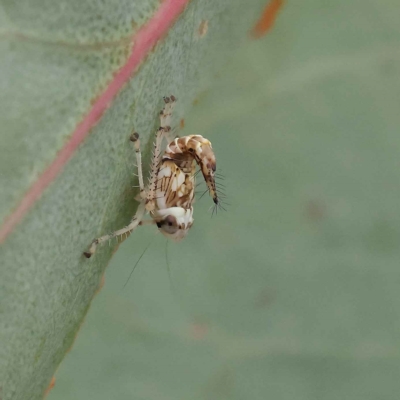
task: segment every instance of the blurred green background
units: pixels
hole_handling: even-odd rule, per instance
[[[400,177],[400,3],[394,0],[370,1],[309,1],[287,1],[271,33],[257,41],[248,40],[227,62],[210,90],[202,95],[187,117],[182,135],[198,133],[212,140],[219,166],[226,177],[229,210],[211,218],[211,201],[206,195],[195,206],[195,225],[184,243],[166,245],[166,239],[149,226],[134,234],[121,245],[106,272],[106,285],[94,300],[77,340],[56,374],[56,384],[48,399],[294,399],[299,400],[324,399],[398,399],[400,395]],[[127,286],[122,289],[140,253],[151,242]],[[171,270],[168,278],[167,259]]]

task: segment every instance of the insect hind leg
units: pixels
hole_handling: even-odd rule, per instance
[[[171,133],[171,116],[177,100],[172,94],[170,97],[164,97],[164,106],[160,113],[160,126],[157,131],[153,151],[148,189],[146,201],[148,211],[152,211],[155,206],[155,202],[157,183],[157,176],[161,162],[162,150],[162,142],[165,137],[168,143],[173,140]]]
[[[127,226],[116,231],[110,234],[94,239],[88,251],[83,253],[86,258],[90,258],[95,252],[98,245],[108,241],[113,238],[122,237],[122,236],[132,232],[141,222],[146,211],[145,204],[145,200],[142,200],[139,206],[135,215]]]
[[[143,177],[142,168],[140,145],[139,134],[135,132],[131,134],[130,139],[134,144],[136,159],[137,163],[141,202],[139,206],[135,215],[127,226],[112,233],[95,239],[93,240],[89,250],[83,253],[86,258],[90,258],[95,252],[98,245],[102,243],[106,242],[113,238],[117,238],[127,234],[131,232],[139,225],[142,220],[146,210],[145,206],[145,202],[146,194]]]

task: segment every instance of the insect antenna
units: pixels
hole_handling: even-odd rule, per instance
[[[216,208],[217,207],[221,210],[225,211],[226,212],[227,210],[221,203],[220,201],[217,206],[216,204]],[[228,203],[223,203],[226,204],[231,205]]]
[[[201,182],[197,183],[195,187],[197,188],[198,186],[203,185],[206,183],[203,181],[199,181]]]
[[[200,172],[199,170],[195,172],[190,178],[190,179],[192,182],[196,182],[196,178],[199,172]],[[196,188],[199,184],[204,183],[206,182],[201,181],[197,183],[196,186]]]
[[[195,189],[197,189],[199,186],[204,185],[205,185],[205,181],[201,180],[200,179],[200,183],[199,181],[195,186]],[[202,188],[200,188],[200,190],[195,190],[195,196],[196,195],[200,195],[198,194],[203,193],[204,187]]]
[[[209,191],[208,187],[202,194],[199,199],[199,200]]]
[[[216,185],[216,188],[215,189],[217,193],[217,195],[225,196],[226,198],[225,188],[220,188],[220,187]]]
[[[147,250],[153,242],[154,238],[154,235],[153,238],[145,248],[141,254],[139,258],[136,262],[129,275],[124,285],[123,286],[122,291],[125,288],[129,281],[132,275],[138,264],[144,255]]]
[[[219,203],[212,205],[209,210],[212,208],[212,212],[211,217],[218,214],[218,211],[224,210],[222,211],[227,211],[227,210],[221,203],[221,201],[217,202]],[[225,202],[224,204],[226,204]]]
[[[218,212],[218,210],[222,211],[226,211],[228,210],[224,207],[227,205],[232,205],[226,201],[227,196],[228,197],[222,189],[218,186],[216,186],[216,191],[218,199],[218,203],[214,204],[213,207],[214,208],[213,211],[212,216],[215,212],[216,215]]]
[[[166,263],[168,275],[170,286],[172,293],[175,293],[175,290],[171,276],[171,272],[170,267],[168,256],[168,245],[169,241],[170,240],[166,239],[165,254],[166,259]]]
[[[217,204],[215,204],[215,209],[216,207],[215,213],[217,213],[218,209],[222,210],[227,211],[224,205],[229,205],[231,204],[226,201],[227,196],[225,192],[226,188],[226,185],[220,181],[226,180],[225,179],[225,175],[221,172],[221,168],[215,173],[216,183],[215,181],[216,191],[219,200]]]
[[[197,170],[193,176],[193,178],[196,178],[197,176],[201,171],[202,170],[198,169]]]
[[[217,205],[219,206],[226,211],[223,206],[224,205],[231,205],[230,203],[226,201],[227,197],[228,197],[225,193],[220,191],[217,188],[217,194],[219,201]]]

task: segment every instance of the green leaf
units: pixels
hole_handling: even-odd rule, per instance
[[[134,153],[128,139],[133,129],[140,133],[145,153],[148,157],[164,95],[174,94],[179,100],[174,120],[175,126],[186,115],[193,102],[209,85],[217,67],[221,65],[230,49],[244,39],[259,8],[256,0],[244,7],[238,2],[193,0],[187,4],[184,0],[146,1],[114,1],[28,0],[16,2],[3,0],[0,4],[0,97],[0,125],[2,130],[0,215],[3,221],[4,242],[1,249],[0,292],[0,383],[2,399],[37,399],[41,397],[59,363],[72,343],[96,290],[113,250],[104,245],[90,262],[82,257],[82,253],[96,236],[125,225],[135,211]],[[129,64],[142,28],[153,22],[161,9],[170,20],[170,30],[145,36],[156,41],[139,59],[141,63],[114,96],[106,97],[107,103],[99,101],[117,79],[120,69]],[[173,18],[168,6],[176,8],[178,3],[184,6]],[[107,109],[94,112],[99,102]],[[79,130],[87,134],[74,141]],[[208,31],[198,31],[207,21]],[[165,23],[165,18],[159,18],[155,25]],[[93,124],[86,125],[89,116]]]
[[[205,197],[195,205],[195,225],[185,241],[168,247],[172,286],[171,290],[166,265],[165,240],[157,236],[124,291],[120,291],[140,253],[153,237],[153,229],[144,230],[124,243],[107,270],[105,287],[96,300],[74,348],[58,371],[54,399],[86,398],[232,400],[397,400],[400,392],[400,215],[399,211],[400,95],[400,3],[396,0],[375,0],[287,1],[272,31],[263,40],[243,44],[221,77],[186,119],[185,133],[199,132],[211,140],[217,156],[218,168],[223,170],[230,204],[227,213],[210,219],[207,210],[210,204]]]

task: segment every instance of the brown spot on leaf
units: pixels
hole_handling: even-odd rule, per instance
[[[208,28],[208,20],[202,20],[198,28],[198,33],[199,37],[203,37],[207,34]]]
[[[130,141],[135,142],[139,139],[139,134],[137,132],[133,132],[130,136]]]

